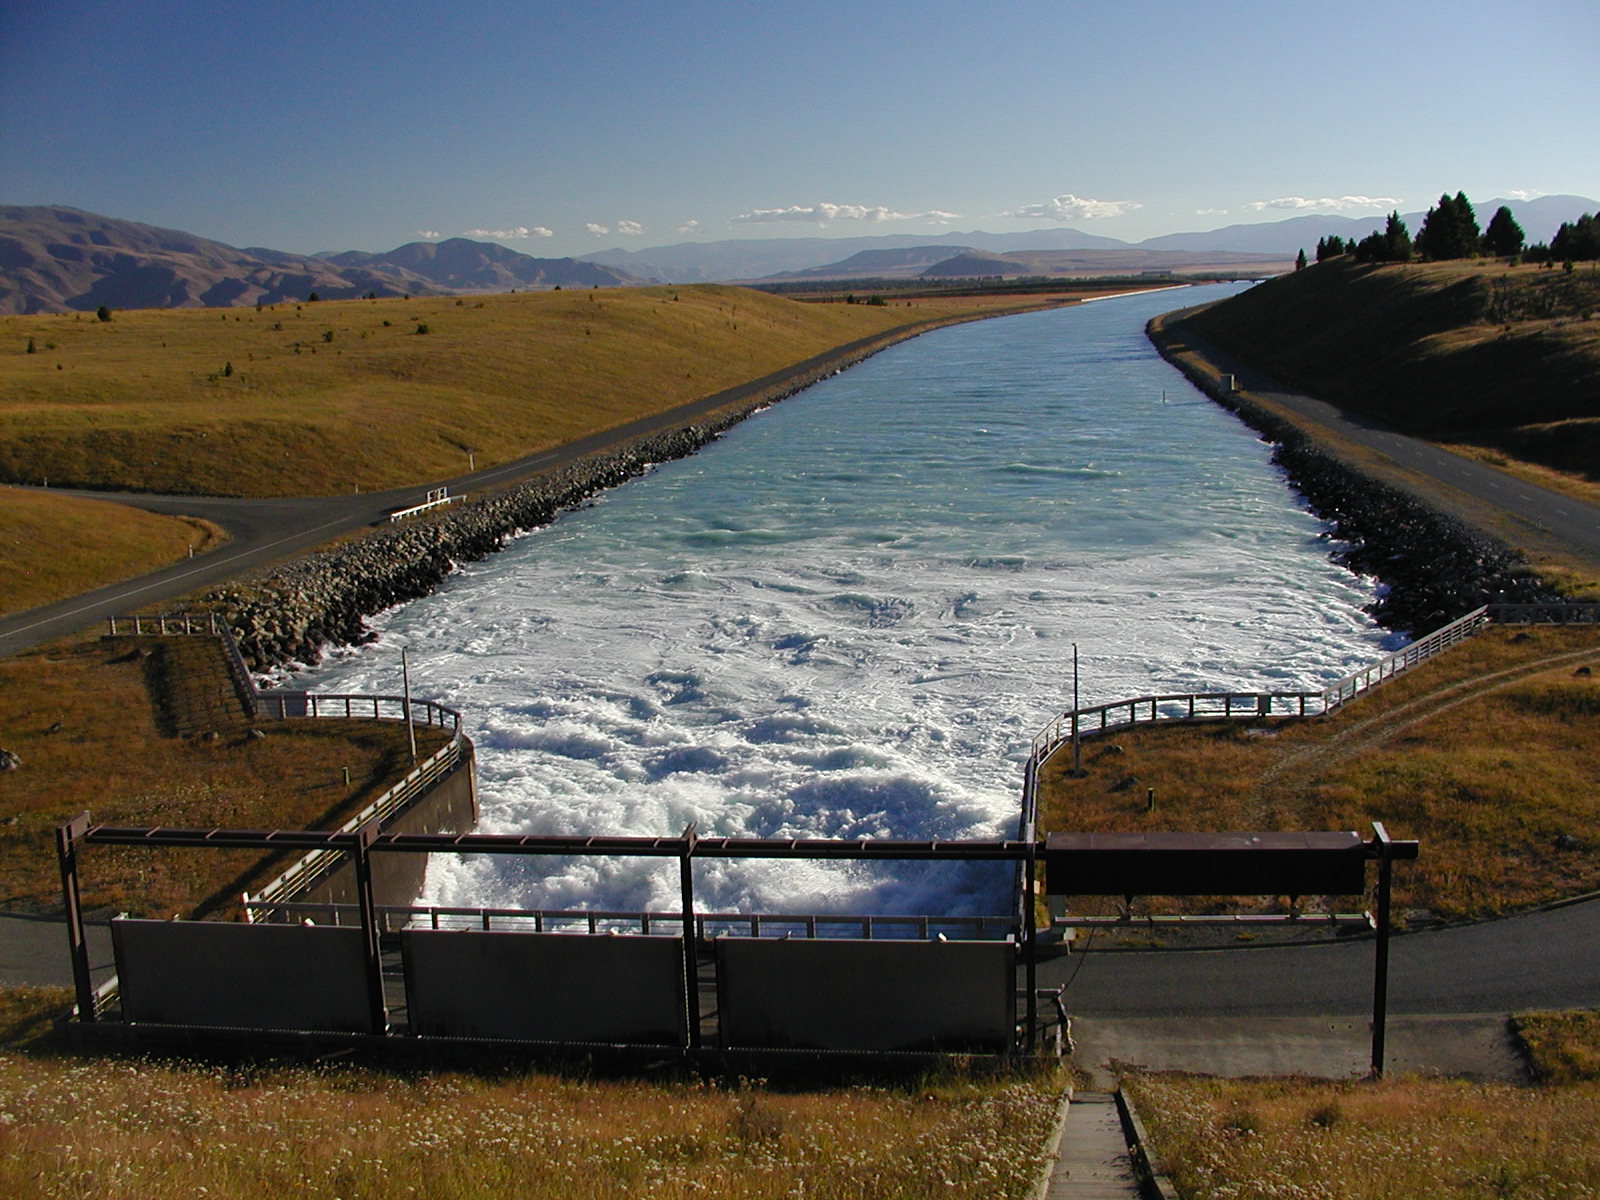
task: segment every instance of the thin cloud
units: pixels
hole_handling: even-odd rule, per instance
[[[957,218],[958,214],[934,210],[916,213],[899,212],[883,206],[843,205],[824,202],[812,205],[754,210],[731,218],[734,223],[813,223],[821,225],[842,221],[884,222],[889,221],[927,221],[941,224]]]
[[[1130,201],[1105,201],[1063,194],[1045,202],[1025,205],[1000,215],[1016,219],[1031,220],[1072,221],[1116,217],[1142,207],[1141,203]]]
[[[700,222],[696,219],[691,218],[676,228],[676,233],[681,235],[696,234],[702,231]]]
[[[1506,198],[1522,201],[1530,201],[1547,194],[1540,189],[1513,189],[1505,192]]]
[[[630,220],[619,220],[615,228],[619,234],[630,236],[638,236],[644,232],[644,227],[639,222]]]
[[[1230,210],[1223,208],[1203,208],[1195,210],[1195,214],[1201,216],[1209,216],[1226,215]]]
[[[519,226],[511,229],[496,230],[479,228],[464,231],[462,236],[495,240],[524,240],[535,237],[544,238],[553,236],[553,231],[544,227],[533,227]]]
[[[1399,197],[1372,197],[1357,195],[1347,195],[1335,198],[1282,197],[1270,200],[1249,202],[1244,207],[1249,211],[1326,209],[1337,210],[1368,208],[1395,208],[1404,202]]]
[[[592,222],[588,222],[585,227],[588,233],[593,236],[598,237],[607,235],[610,231],[608,226],[599,224]]]
[[[439,239],[443,236],[440,231],[432,230],[417,230],[416,235],[421,238],[431,240],[435,240]]]

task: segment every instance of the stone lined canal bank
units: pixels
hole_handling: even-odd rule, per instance
[[[256,672],[296,662],[316,663],[327,644],[352,645],[371,639],[364,618],[431,592],[461,563],[475,561],[499,550],[514,534],[542,526],[601,491],[644,473],[650,465],[692,453],[749,413],[739,412],[599,453],[499,493],[412,518],[285,564],[263,575],[215,589],[201,599],[206,606],[222,609],[234,631],[247,664]]]
[[[461,563],[481,560],[519,533],[543,526],[596,494],[645,473],[651,465],[690,455],[751,414],[908,337],[938,326],[930,324],[896,332],[799,371],[778,384],[752,389],[701,419],[592,454],[510,488],[382,528],[206,592],[201,602],[226,613],[250,669],[260,672],[295,663],[316,663],[328,645],[357,645],[371,638],[366,617],[430,593]],[[1305,429],[1238,392],[1227,392],[1178,323],[1161,317],[1147,331],[1159,351],[1208,395],[1275,444],[1275,458],[1318,516],[1334,524],[1338,562],[1385,585],[1371,612],[1376,621],[1395,630],[1431,629],[1484,602],[1549,599],[1550,593],[1515,554],[1498,542],[1339,458]]]
[[[1419,495],[1378,478],[1334,453],[1314,432],[1254,398],[1248,390],[1230,390],[1224,367],[1209,355],[1210,348],[1183,325],[1181,311],[1152,319],[1146,332],[1160,353],[1199,389],[1274,444],[1274,461],[1284,470],[1313,513],[1333,525],[1333,536],[1344,544],[1333,557],[1345,567],[1378,580],[1383,588],[1369,611],[1376,622],[1391,630],[1416,632],[1436,628],[1477,607],[1490,602],[1539,602],[1558,599],[1520,556],[1498,540],[1438,510]]]
[[[990,314],[984,313],[909,324],[821,355],[778,374],[711,396],[700,416],[677,427],[622,442],[515,485],[397,523],[364,531],[353,539],[226,583],[201,595],[199,604],[225,613],[248,666],[257,673],[297,663],[316,663],[328,645],[356,645],[372,639],[364,618],[432,592],[460,563],[476,561],[501,549],[510,537],[545,525],[599,493],[645,473],[651,465],[688,456],[751,415],[900,342],[949,325],[1058,305],[1056,301]]]

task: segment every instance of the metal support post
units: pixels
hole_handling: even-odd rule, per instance
[[[366,822],[355,831],[352,852],[360,920],[364,938],[370,1021],[374,1032],[383,1033],[388,1029],[387,1011],[384,994],[377,913],[373,895],[370,848],[378,833],[378,821],[374,819]]]
[[[1079,711],[1080,706],[1079,689],[1079,668],[1077,643],[1073,643],[1073,691],[1072,738],[1073,765],[1072,774],[1075,779],[1083,776],[1081,765],[1081,742],[1079,726]]]
[[[1374,1077],[1381,1077],[1384,1069],[1385,1053],[1392,866],[1392,841],[1382,822],[1374,822],[1373,827],[1379,867],[1377,906],[1371,1056],[1371,1072]]]
[[[1037,844],[1030,844],[1028,854],[1024,861],[1023,932],[1021,951],[1024,955],[1026,998],[1025,1008],[1027,1029],[1026,1046],[1029,1056],[1037,1054],[1037,987],[1035,893],[1037,870],[1036,858]]]
[[[407,648],[402,647],[403,705],[403,713],[408,735],[411,759],[414,765],[418,758],[415,729],[412,722],[411,695],[409,683],[408,658]]]
[[[690,823],[683,832],[684,849],[680,857],[680,882],[683,931],[683,951],[686,1027],[686,1046],[697,1049],[701,1044],[700,1012],[698,978],[698,952],[693,890],[692,859],[697,841],[694,823]]]
[[[97,1020],[94,989],[91,977],[86,932],[83,922],[77,860],[77,844],[89,827],[89,814],[84,811],[56,830],[58,858],[67,919],[66,923],[79,1022],[91,1023]]]

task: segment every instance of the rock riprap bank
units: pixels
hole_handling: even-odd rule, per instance
[[[225,612],[249,668],[257,671],[318,662],[326,645],[356,645],[372,639],[364,618],[432,592],[459,563],[476,561],[500,549],[515,534],[543,526],[595,494],[644,473],[650,465],[687,456],[760,409],[794,395],[900,341],[943,326],[968,322],[993,314],[973,313],[910,323],[816,357],[795,369],[721,393],[729,402],[691,423],[590,455],[518,486],[391,526],[214,590],[202,597],[202,604]]]
[[[1274,444],[1274,458],[1315,514],[1333,526],[1333,536],[1344,545],[1333,555],[1342,566],[1379,580],[1383,589],[1368,611],[1385,628],[1416,633],[1436,628],[1490,602],[1546,602],[1560,599],[1533,574],[1527,563],[1502,543],[1433,508],[1416,495],[1375,478],[1323,449],[1309,433],[1288,419],[1223,386],[1218,377],[1198,367],[1183,337],[1181,324],[1158,318],[1147,329],[1153,343],[1192,383]]]
[[[259,672],[290,664],[318,662],[326,644],[353,645],[372,639],[365,617],[431,593],[460,563],[478,560],[502,548],[509,537],[543,525],[597,493],[644,473],[653,464],[689,455],[769,400],[587,457],[508,490],[400,522],[209,593],[203,602],[226,613],[248,667]]]

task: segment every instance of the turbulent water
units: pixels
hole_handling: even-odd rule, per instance
[[[1372,585],[1331,565],[1324,526],[1305,512],[1254,434],[1194,390],[1153,352],[1141,331],[1146,318],[1208,292],[1134,296],[939,330],[897,346],[743,423],[695,457],[663,466],[454,576],[437,594],[379,617],[380,640],[312,672],[303,683],[316,689],[399,691],[400,646],[408,646],[413,690],[461,709],[479,754],[483,832],[678,835],[692,821],[701,835],[940,838],[1014,835],[1022,765],[1033,733],[1072,700],[1072,647],[1078,645],[1084,704],[1159,691],[1305,687],[1329,681],[1378,653],[1384,636],[1361,612]],[[1004,912],[1003,874],[994,867],[709,862],[696,867],[701,910],[783,912]],[[434,861],[425,898],[435,904],[676,910],[677,868],[647,860],[478,859]]]

